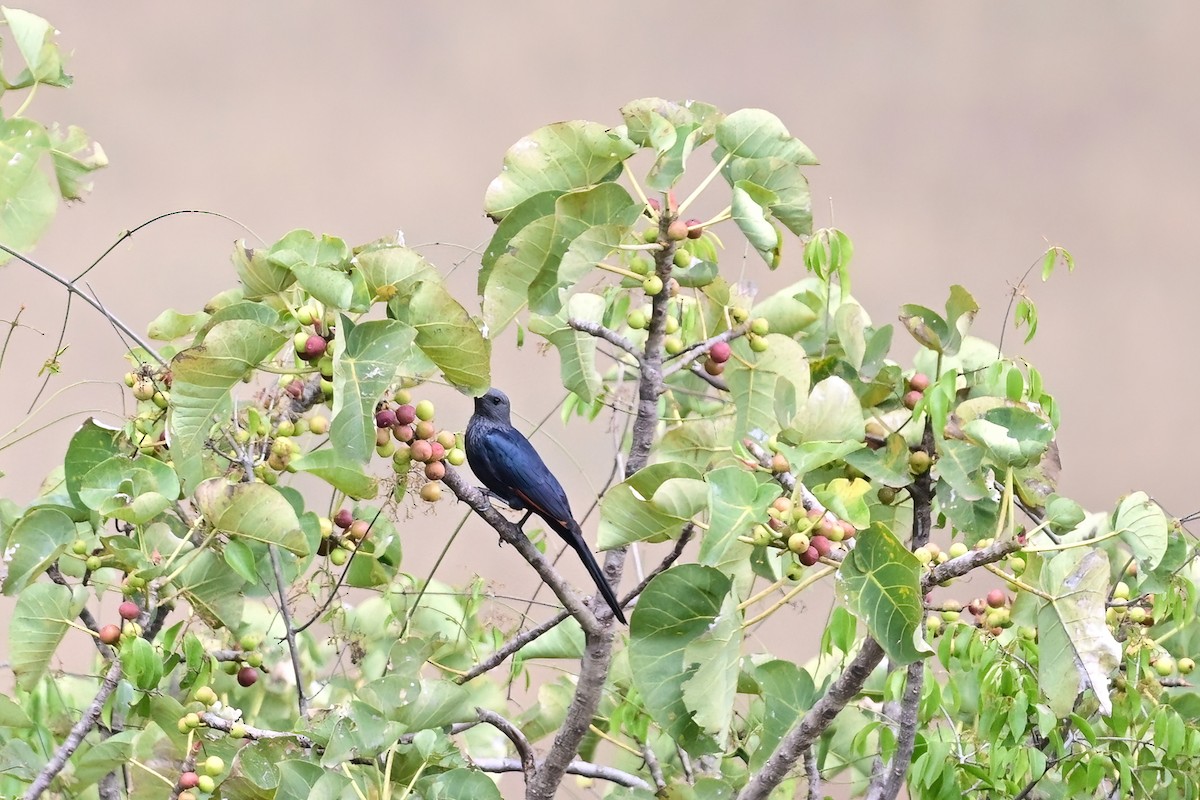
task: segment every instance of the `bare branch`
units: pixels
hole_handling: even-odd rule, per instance
[[[641,747],[641,751],[647,767],[656,788],[660,793],[666,788],[666,784],[660,763],[649,742],[644,742]]]
[[[821,800],[821,778],[815,755],[811,746],[806,748],[803,754],[803,758],[808,784],[808,788],[807,792],[808,800]]]
[[[611,343],[636,359],[640,360],[641,356],[635,344],[627,338],[612,330],[600,324],[572,317],[567,319],[567,324],[575,330],[586,333]]]
[[[728,385],[723,379],[717,376],[711,375],[703,369],[700,365],[694,363],[689,366],[689,371],[708,384],[719,391],[728,392]]]
[[[24,795],[24,800],[36,800],[48,789],[55,776],[62,770],[68,760],[96,724],[106,701],[118,685],[122,672],[120,659],[114,659],[95,697],[82,716],[74,725],[66,739],[42,770]]]
[[[563,772],[590,778],[604,780],[622,786],[653,791],[653,787],[641,778],[626,772],[609,767],[579,760],[571,760]],[[523,770],[520,760],[509,758],[479,758],[470,760],[472,764],[481,771],[490,773],[519,772]]]
[[[519,729],[508,720],[496,713],[478,706],[476,710],[479,720],[494,727],[506,736],[513,744],[518,754],[522,768],[527,780],[533,775],[536,769],[536,759],[529,741]]]
[[[520,650],[525,646],[551,630],[570,615],[565,611],[561,611],[549,620],[514,637],[470,670],[456,679],[459,684],[465,683],[487,672],[503,663],[507,658]],[[672,550],[655,569],[648,574],[638,585],[619,601],[623,609],[644,590],[651,580],[671,566],[680,556],[694,532],[694,526],[688,523]]]
[[[304,686],[303,673],[296,641],[296,635],[292,623],[280,561],[277,549],[273,544],[268,547],[279,598],[279,609],[285,628],[285,636],[288,646],[296,682],[296,689],[299,714],[302,719],[307,717],[307,700]]]
[[[116,657],[116,653],[111,647],[100,640],[98,636],[99,626],[98,622],[85,605],[78,614],[80,620],[94,635],[93,640],[102,657],[107,661]],[[54,583],[64,586],[71,586],[55,562],[47,568],[47,574]]]
[[[227,733],[231,731],[235,725],[240,725],[245,739],[256,740],[291,739],[299,746],[305,749],[323,750],[322,747],[304,734],[266,729],[230,720],[211,712],[200,714],[202,723],[207,727]],[[449,734],[454,735],[467,730],[479,724],[478,720],[467,722],[450,725]],[[400,744],[411,744],[417,732],[411,732],[400,736],[396,741]]]
[[[155,350],[151,345],[114,315],[104,309],[100,303],[77,287],[73,281],[69,281],[37,262],[1,243],[0,250],[14,257],[63,286],[70,293],[79,297],[95,310],[106,318],[123,333],[142,348],[161,365],[165,367],[167,363]]]
[[[578,620],[585,633],[595,634],[603,629],[595,615],[572,590],[563,578],[522,531],[495,508],[487,497],[453,468],[448,468],[442,482],[460,499],[465,502],[498,533],[502,541],[513,546],[551,588],[570,614]]]

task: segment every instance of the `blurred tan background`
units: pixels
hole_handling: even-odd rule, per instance
[[[126,230],[163,211],[210,209],[239,219],[269,241],[298,226],[362,242],[402,228],[410,244],[481,245],[494,227],[480,213],[482,194],[510,143],[541,124],[577,117],[619,124],[618,106],[642,95],[704,99],[728,111],[751,105],[770,108],[823,159],[810,173],[818,226],[834,221],[855,239],[854,291],[878,323],[892,320],[904,301],[941,308],[950,283],[963,283],[983,305],[974,332],[997,339],[1009,288],[1051,242],[1071,249],[1080,268],[1028,286],[1043,316],[1039,336],[1028,348],[1010,330],[1007,349],[1036,363],[1062,404],[1063,491],[1100,510],[1132,488],[1145,488],[1176,515],[1199,507],[1191,419],[1198,387],[1195,236],[1200,215],[1200,50],[1195,45],[1200,6],[1183,2],[1144,4],[1101,2],[734,4],[698,0],[689,4],[322,4],[307,2],[112,4],[31,1],[26,7],[60,27],[75,87],[40,93],[29,113],[39,120],[78,124],[100,141],[111,160],[87,202],[63,211],[34,255],[63,274],[77,273]],[[165,306],[192,311],[235,280],[228,255],[241,230],[220,219],[191,216],[160,221],[121,246],[91,275],[90,284],[108,307],[139,331]],[[28,305],[22,320],[46,335],[20,330],[1,373],[0,433],[21,421],[60,325],[64,296],[58,288],[17,263],[0,272],[0,320]],[[70,391],[37,419],[46,422],[77,408],[120,410],[121,345],[102,319],[76,305],[56,387],[84,379],[114,382]],[[559,398],[557,356],[514,350],[511,330],[496,346],[495,379],[527,420],[541,420]],[[546,429],[579,463],[545,439],[538,445],[567,482],[579,513],[608,472],[605,425],[560,424],[555,415]],[[474,523],[457,542],[440,577],[457,581],[477,571],[511,593],[527,591],[530,570]],[[0,454],[0,495],[26,501],[67,442],[75,423],[64,422]],[[406,528],[411,570],[422,574],[461,512],[446,502],[439,517]],[[752,255],[746,273],[768,287],[795,280],[802,270],[794,238],[778,273],[769,276]],[[442,393],[439,420],[455,429],[465,424],[471,404]],[[476,256],[470,256],[451,281],[472,309]],[[469,252],[432,245],[422,250],[445,270]],[[800,617],[819,627],[827,610],[779,621],[791,629]]]

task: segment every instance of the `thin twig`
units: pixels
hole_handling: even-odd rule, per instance
[[[572,317],[567,319],[567,324],[573,329],[602,339],[614,345],[640,361],[641,355],[636,346],[632,341],[616,332],[598,323]]]
[[[513,723],[495,712],[478,706],[476,712],[480,721],[490,725],[498,730],[510,740],[517,752],[527,781],[534,773],[537,765],[535,755],[527,738]]]
[[[610,767],[579,760],[572,760],[565,767],[564,772],[590,778],[604,780],[622,786],[653,791],[653,786],[635,775]],[[478,770],[490,773],[519,772],[523,771],[523,766],[519,760],[514,758],[475,758],[470,761]]]
[[[285,628],[285,635],[295,676],[299,714],[302,719],[307,717],[307,700],[304,688],[303,675],[296,640],[296,635],[292,624],[280,562],[277,549],[274,545],[269,545],[269,554],[276,582],[279,599],[279,609]]]
[[[666,789],[666,783],[660,763],[649,742],[644,742],[641,747],[641,751],[648,770],[650,773],[655,786],[660,793]]]
[[[36,800],[48,789],[55,776],[62,770],[71,756],[96,724],[108,698],[118,685],[122,672],[122,666],[119,659],[114,659],[102,682],[99,690],[81,718],[75,723],[66,739],[42,770],[24,795],[24,800]]]
[[[87,294],[78,288],[74,283],[63,278],[44,266],[0,242],[0,251],[7,253],[50,278],[64,287],[72,294],[78,296],[99,313],[105,316],[113,324],[142,348],[161,365],[166,367],[167,363],[145,340],[112,314],[106,312],[100,304]]]
[[[689,366],[689,371],[715,389],[724,392],[730,391],[728,385],[723,378],[709,374],[699,364],[693,363]]]
[[[567,618],[569,614],[565,611],[561,611],[551,619],[512,638],[484,660],[456,679],[457,683],[463,684],[487,672],[503,663],[506,659],[530,643],[551,630]],[[694,526],[689,524],[684,530],[673,549],[654,570],[649,573],[640,583],[620,600],[620,604],[623,609],[644,591],[649,582],[671,566],[681,555],[694,530]]]
[[[821,778],[815,755],[811,746],[804,750],[803,757],[808,784],[807,795],[809,800],[821,800]]]

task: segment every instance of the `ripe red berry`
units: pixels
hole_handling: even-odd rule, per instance
[[[189,789],[194,788],[198,785],[199,777],[195,771],[189,771],[181,774],[179,780],[179,786],[184,789]]]
[[[685,223],[689,229],[687,236],[690,239],[700,239],[703,235],[703,229],[701,226],[701,220],[696,219],[688,219]]]
[[[816,547],[810,544],[810,546],[807,551],[799,555],[798,558],[799,562],[805,566],[811,566],[819,562],[820,554]]]
[[[399,425],[411,425],[416,419],[416,411],[414,406],[410,404],[399,405],[395,410],[396,420]]]
[[[349,527],[354,522],[354,518],[353,514],[349,508],[341,508],[336,513],[333,519],[334,523],[339,527],[344,529]]]
[[[103,626],[99,629],[98,634],[100,641],[108,645],[114,645],[120,640],[121,630],[116,624],[108,624]]]
[[[832,543],[827,537],[818,534],[811,537],[810,542],[810,546],[817,550],[818,555],[822,557],[828,556],[832,548]]]
[[[1006,603],[1007,599],[1003,590],[997,588],[990,591],[986,597],[986,601],[989,606],[993,608],[1002,608]]]
[[[906,393],[903,397],[902,402],[906,409],[913,410],[922,398],[923,394],[919,391],[913,390]]]
[[[931,382],[929,376],[923,373],[917,372],[908,381],[910,389],[919,392],[924,392],[929,386]]]
[[[438,481],[445,477],[446,471],[445,465],[440,459],[427,464],[425,468],[425,474],[428,479],[432,481]]]
[[[728,361],[731,355],[731,347],[728,342],[722,341],[714,344],[709,351],[709,357],[715,362],[720,364]]]
[[[437,441],[433,441],[429,443],[431,452],[429,461],[434,462],[440,461],[445,457],[446,449],[442,443]]]
[[[244,666],[237,672],[237,680],[239,684],[244,687],[249,687],[254,685],[258,679],[258,672],[255,668],[248,666]]]
[[[141,611],[137,604],[132,601],[125,601],[119,605],[118,612],[122,619],[129,620],[135,620],[140,616]]]
[[[725,367],[724,363],[716,361],[710,357],[704,360],[703,368],[706,373],[712,376],[720,376],[724,371]]]
[[[302,357],[306,360],[315,360],[324,355],[327,349],[327,342],[323,337],[316,334],[312,334],[306,340],[304,352]]]
[[[398,441],[406,444],[411,442],[415,437],[415,433],[411,425],[401,425],[397,424],[392,429],[393,434]]]
[[[376,412],[375,417],[377,428],[382,429],[391,427],[397,423],[397,416],[396,412],[388,408],[383,408]]]

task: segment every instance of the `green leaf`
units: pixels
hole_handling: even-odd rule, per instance
[[[353,289],[348,273],[351,251],[345,241],[339,238],[322,235],[319,239],[311,231],[294,229],[270,247],[266,255],[270,262],[291,272],[302,288],[325,305],[340,310],[350,309]]]
[[[760,302],[754,305],[751,316],[764,318],[768,320],[771,331],[791,338],[815,322],[818,317],[811,307],[801,299],[805,292],[817,286],[816,279],[806,278],[767,297]]]
[[[477,291],[480,296],[484,295],[492,271],[498,259],[508,251],[511,240],[527,226],[538,219],[553,215],[557,198],[564,193],[564,189],[537,193],[527,198],[505,216],[498,226],[483,254],[477,284]]]
[[[655,463],[675,461],[682,462],[702,473],[726,460],[732,460],[732,452],[728,444],[733,426],[733,415],[726,414],[715,418],[690,416],[666,431],[656,444],[652,458]]]
[[[8,659],[18,687],[25,691],[32,691],[44,674],[54,653],[66,632],[84,604],[86,598],[82,590],[76,598],[69,587],[51,583],[35,583],[26,587],[17,597],[9,625],[9,644]]]
[[[1000,507],[999,499],[990,495],[974,500],[969,499],[958,493],[943,477],[937,483],[938,508],[948,519],[955,529],[963,533],[967,545],[972,546],[980,540],[995,536]]]
[[[340,450],[332,448],[325,448],[309,452],[291,461],[290,465],[298,471],[314,474],[338,490],[355,499],[372,499],[378,494],[378,479],[365,471],[364,467],[360,462],[349,459]]]
[[[388,315],[394,319],[407,324],[416,330],[415,343],[428,360],[441,369],[447,380],[464,391],[479,394],[491,385],[490,366],[491,345],[463,307],[448,291],[439,272],[419,254],[409,248],[392,246],[364,252],[356,256],[355,263],[366,282],[369,295],[388,298]],[[407,374],[416,374],[425,368],[414,361],[407,369]]]
[[[782,493],[779,485],[761,473],[751,472],[740,466],[727,466],[709,472],[705,477],[709,490],[709,526],[704,535],[697,558],[700,564],[716,567],[726,574],[749,579],[749,556],[754,546],[738,541],[738,537],[747,533],[754,524],[765,517],[767,508]]]
[[[727,739],[733,717],[742,639],[742,617],[738,611],[736,593],[731,591],[725,596],[718,615],[702,632],[687,643],[684,650],[683,663],[691,671],[691,665],[696,665],[682,685],[682,697],[685,705],[692,715],[693,722],[713,741],[722,742]]]
[[[1022,408],[997,408],[987,413],[983,418],[971,420],[962,427],[969,441],[984,448],[989,458],[1000,467],[1023,467],[1035,462],[1046,450],[1054,436],[1054,429],[1050,422],[1037,414]]]
[[[144,638],[134,637],[122,641],[120,649],[123,677],[139,689],[150,691],[157,688],[163,673],[163,655],[155,650],[154,646]]]
[[[1137,558],[1141,567],[1148,572],[1153,572],[1159,565],[1167,550],[1169,539],[1169,529],[1167,517],[1162,510],[1146,493],[1139,491],[1122,498],[1113,516],[1112,529],[1119,532],[1120,537]]]
[[[870,318],[860,304],[852,301],[848,301],[841,304],[836,311],[834,320],[836,333],[847,360],[856,371],[861,368],[866,352],[866,331],[870,324]]]
[[[58,509],[46,507],[32,509],[19,519],[9,533],[5,548],[7,572],[3,585],[3,592],[7,595],[17,595],[48,568],[77,537],[76,526],[66,514]]]
[[[624,188],[615,183],[605,182],[596,186],[560,194],[555,200],[554,213],[535,220],[509,241],[506,250],[496,260],[483,294],[483,310],[485,321],[493,335],[504,329],[528,303],[535,312],[546,314],[556,313],[561,306],[560,291],[568,288],[591,271],[595,264],[614,250],[641,212]]]
[[[920,586],[920,561],[904,547],[886,527],[876,523],[856,537],[856,546],[848,551],[838,572],[838,582],[844,593],[848,607],[863,622],[894,664],[902,666],[913,662],[934,651],[922,638],[923,607]]]
[[[724,171],[731,186],[743,181],[762,187],[775,195],[775,199],[769,206],[770,214],[796,236],[806,236],[812,232],[812,211],[809,184],[799,165],[777,157],[758,158],[733,158]]]
[[[79,488],[85,474],[98,464],[119,453],[120,449],[118,444],[121,440],[121,430],[108,427],[89,416],[71,438],[64,460],[64,483],[73,503],[78,507],[82,507],[82,502],[79,497]]]
[[[113,518],[140,525],[150,521],[179,498],[180,484],[175,472],[163,462],[149,457],[131,459],[121,454],[99,463],[83,476],[78,493],[81,501],[89,508],[108,518]]]
[[[771,222],[768,216],[771,205],[780,201],[777,194],[748,181],[740,181],[734,184],[732,192],[732,218],[751,245],[767,264],[770,269],[774,269],[780,264],[782,243],[782,234]]]
[[[722,744],[714,740],[694,719],[684,697],[685,685],[694,675],[698,665],[686,658],[688,644],[702,635],[716,622],[723,632],[726,628],[716,620],[722,612],[731,584],[730,578],[713,568],[690,564],[671,568],[654,578],[647,587],[633,613],[630,628],[629,661],[634,684],[644,699],[648,713],[665,732],[690,754],[719,752]]]
[[[53,146],[51,154],[60,195],[66,200],[81,200],[92,188],[92,183],[88,178],[92,172],[108,165],[108,159],[99,143],[90,141],[83,129],[72,125],[67,128],[65,132],[57,129],[51,131]]]
[[[173,309],[166,309],[148,324],[147,331],[150,338],[163,341],[171,341],[195,333],[209,320],[210,316],[207,312],[199,312],[191,314],[183,314]]]
[[[1102,713],[1106,716],[1112,715],[1107,676],[1120,662],[1122,650],[1106,624],[1105,617],[1109,575],[1108,557],[1102,550],[1066,550],[1046,560],[1041,572],[1041,589],[1054,599],[1038,603],[1038,641],[1040,653],[1038,675],[1039,685],[1055,715],[1061,719],[1070,713],[1080,692],[1087,688],[1093,689]]]
[[[215,424],[228,420],[232,413],[231,389],[254,367],[277,352],[287,340],[283,335],[258,323],[246,320],[230,320],[214,326],[205,337],[202,344],[182,351],[171,360],[173,380],[168,421],[171,450],[177,473],[189,492],[205,477],[205,445]]]
[[[57,210],[58,200],[50,180],[39,167],[42,158],[50,151],[50,141],[45,129],[37,123],[26,119],[8,119],[0,123],[0,242],[19,252],[30,250],[49,226]],[[0,254],[0,265],[9,259],[8,254]]]
[[[779,442],[779,450],[788,460],[790,471],[799,478],[812,471],[843,458],[850,464],[849,456],[864,448],[861,442],[851,441],[816,441],[793,445],[783,442]],[[907,471],[907,448],[905,466]]]
[[[239,575],[228,567],[220,557],[207,550],[196,554],[174,583],[181,587],[181,591],[195,612],[212,627],[225,627],[235,630],[241,625],[244,604],[243,589],[245,582]]]
[[[789,731],[804,712],[811,708],[816,692],[813,679],[809,672],[788,661],[775,659],[758,665],[753,672],[759,685],[763,706],[763,724],[759,741],[751,756],[750,769],[755,770],[760,768],[785,734]]]
[[[813,488],[813,492],[823,506],[833,513],[840,519],[847,520],[860,529],[866,528],[870,521],[870,510],[865,498],[871,490],[871,484],[860,478],[853,479],[835,478],[824,485]]]
[[[239,240],[236,244],[231,258],[239,279],[244,287],[244,299],[253,300],[267,297],[281,292],[295,282],[296,276],[290,269],[270,259],[267,251],[247,247],[244,240]],[[206,306],[205,311],[211,310]]]
[[[791,135],[778,117],[768,111],[752,108],[739,110],[728,115],[716,125],[715,138],[721,150],[736,157],[747,158],[778,158],[789,163],[799,165],[813,165],[818,163],[816,157],[802,142]]]
[[[947,355],[955,355],[960,348],[975,314],[979,307],[973,297],[961,286],[953,285],[946,306],[947,313],[945,318],[925,307],[911,304],[901,306],[900,319],[919,344],[933,351]]]
[[[126,730],[115,733],[94,745],[75,761],[73,774],[74,782],[71,787],[76,791],[81,790],[93,784],[109,773],[120,770],[129,760],[133,753],[134,739],[142,733],[137,730]]]
[[[845,462],[869,477],[872,482],[898,489],[908,486],[912,481],[912,474],[909,469],[909,448],[903,436],[895,432],[887,438],[883,447],[878,450],[862,447],[844,456]]]
[[[777,397],[789,399],[792,406],[806,397],[809,387],[809,366],[803,346],[787,336],[772,333],[765,337],[769,348],[761,353],[754,353],[743,336],[732,343],[733,357],[727,362],[724,376],[736,409],[736,420],[733,433],[733,442],[739,442],[748,435],[763,441],[777,433],[791,419],[780,420],[777,414]]]
[[[808,397],[788,426],[788,440],[799,442],[814,441],[848,441],[861,442],[864,436],[865,426],[861,405],[850,384],[841,377],[831,376],[813,386]]]
[[[456,767],[431,777],[422,778],[417,785],[421,797],[427,800],[461,800],[466,797],[475,800],[501,800],[501,794],[495,782],[486,774],[478,770],[461,767]]]
[[[570,659],[577,660],[582,657],[586,643],[582,629],[576,619],[569,617],[546,634],[529,643],[514,655],[514,661],[519,664],[524,661],[537,658],[552,659]]]
[[[597,547],[602,550],[623,546],[635,541],[657,542],[676,538],[681,534],[683,525],[706,507],[708,496],[708,487],[695,469],[685,464],[675,462],[655,464],[644,468],[608,491],[601,500]]]
[[[63,71],[63,60],[55,39],[56,31],[44,18],[20,9],[3,8],[3,14],[11,32],[11,37],[28,66],[15,81],[17,86],[40,83],[63,87],[71,85],[71,78]]]
[[[334,450],[346,461],[365,465],[374,454],[376,433],[375,406],[395,380],[402,364],[410,353],[416,332],[406,324],[393,320],[373,320],[356,324],[343,316],[335,342],[333,380],[335,388],[330,439]]]
[[[964,501],[973,502],[989,496],[991,492],[981,471],[984,454],[983,449],[968,442],[946,439],[939,447],[937,469],[940,476],[952,489],[954,496]]]
[[[587,403],[593,402],[601,393],[603,381],[596,367],[596,355],[597,337],[576,330],[567,323],[569,317],[588,322],[600,323],[604,315],[606,304],[604,298],[591,293],[579,293],[571,296],[565,308],[554,317],[532,317],[529,322],[529,330],[545,338],[559,351],[563,386],[574,393]]]
[[[293,508],[277,489],[262,483],[231,483],[223,478],[214,478],[203,482],[196,489],[194,495],[199,510],[214,530],[231,538],[238,537],[281,547],[301,557],[308,555],[308,542],[301,529],[299,520]]]
[[[527,198],[544,191],[568,191],[600,183],[637,149],[634,143],[596,123],[581,121],[570,121],[552,124],[539,129],[516,142],[505,154],[501,173],[489,184],[484,199],[485,213],[498,222]]]

